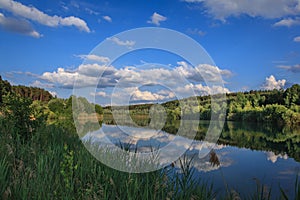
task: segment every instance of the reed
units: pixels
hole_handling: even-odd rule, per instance
[[[106,166],[94,158],[86,149],[76,134],[66,132],[65,130],[53,125],[49,125],[40,130],[29,140],[25,142],[19,137],[10,137],[15,134],[14,128],[0,130],[0,145],[1,149],[0,170],[0,198],[5,199],[212,199],[212,188],[191,181],[192,177],[191,167],[187,166],[189,162],[182,163],[182,171],[174,173],[170,176],[171,167],[169,167],[152,172],[140,174],[121,172]],[[182,177],[181,186],[178,182]],[[127,145],[122,148],[128,149]]]

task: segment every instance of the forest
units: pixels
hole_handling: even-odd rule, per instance
[[[166,102],[161,104],[166,110],[168,120],[180,120],[183,115],[193,119],[193,115],[197,114],[201,120],[210,120],[212,112],[217,112],[223,109],[227,109],[221,114],[226,113],[226,116],[219,116],[224,118],[228,121],[239,121],[285,125],[290,125],[295,126],[300,125],[300,85],[296,84],[285,90],[282,89],[278,90],[277,89],[266,91],[262,90],[254,91],[230,93],[226,94],[226,102],[222,102],[221,104],[211,104],[211,96],[199,96],[196,98],[190,98]],[[11,86],[10,82],[3,80],[0,76],[0,104],[4,105],[5,97],[9,94],[13,93],[20,98],[29,99],[33,102],[32,106],[40,109],[44,108],[44,114],[46,114],[49,121],[53,121],[61,117],[71,117],[72,113],[72,96],[67,99],[62,99],[54,97],[47,91],[41,88],[21,86]],[[99,104],[89,106],[89,102],[84,98],[78,97],[85,108],[85,112],[90,114],[94,112],[94,109],[99,115],[106,114],[111,114],[112,108],[110,106],[102,108]],[[154,104],[139,104],[137,105],[129,105],[130,115],[149,115],[150,108]],[[126,109],[121,106],[119,107],[114,107],[113,109]],[[181,105],[192,105],[187,108]],[[183,102],[189,102],[184,104]]]
[[[176,120],[180,120],[183,115],[188,118],[193,119],[200,117],[200,120],[210,120],[212,112],[223,113],[227,116],[219,116],[228,121],[250,122],[257,123],[261,123],[296,126],[300,125],[300,85],[296,84],[285,90],[282,89],[278,90],[277,89],[266,91],[262,90],[254,91],[230,93],[226,94],[226,100],[219,103],[211,103],[211,96],[198,96],[197,99],[193,97],[185,99],[166,102],[161,104],[166,109],[167,115],[169,121]],[[149,115],[150,108],[154,104],[143,104],[141,105],[130,105],[129,107],[131,115]],[[112,109],[117,110],[127,109],[121,106],[112,108],[109,106],[104,108],[104,113],[110,113]],[[220,112],[221,109],[227,109],[223,112]]]

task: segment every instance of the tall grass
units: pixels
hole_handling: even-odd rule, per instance
[[[204,184],[193,184],[190,174],[191,168],[186,166],[186,162],[182,164],[182,171],[171,175],[170,172],[170,167],[153,172],[141,174],[126,173],[115,170],[104,165],[93,157],[84,147],[76,134],[69,133],[62,129],[53,125],[41,128],[30,140],[25,142],[16,135],[13,127],[5,126],[0,131],[0,199],[213,199],[212,187],[208,187]],[[188,175],[188,182],[184,182],[185,175]],[[179,184],[181,177],[182,179],[184,184]]]
[[[9,181],[8,183],[9,171],[8,162],[6,161],[6,157],[5,157],[0,160],[0,193],[3,197],[4,196],[8,186]]]
[[[299,200],[300,198],[300,187],[299,176],[297,172],[297,175],[294,186],[295,189],[294,190],[295,199]],[[281,197],[282,199],[287,200],[289,199],[287,195],[283,189],[281,188],[280,187]]]

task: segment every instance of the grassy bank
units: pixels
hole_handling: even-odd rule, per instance
[[[249,191],[249,194],[241,194],[229,188],[227,193],[224,197],[220,197],[214,190],[213,185],[208,185],[193,179],[193,172],[191,160],[181,160],[181,170],[173,170],[172,166],[150,173],[136,174],[126,173],[115,170],[104,165],[93,157],[90,154],[84,147],[76,134],[67,131],[54,125],[40,127],[30,139],[26,141],[16,133],[19,131],[0,120],[0,124],[2,128],[0,131],[0,198],[3,199],[215,199],[218,195],[218,199],[274,199],[272,195],[272,189],[266,192],[264,185],[257,184],[257,191]],[[300,197],[300,189],[299,180],[295,184],[295,189],[296,199]],[[280,199],[288,199],[283,190]]]
[[[98,161],[86,150],[76,134],[69,133],[62,129],[53,125],[40,128],[32,138],[26,141],[23,140],[16,134],[18,131],[8,125],[1,122],[0,141],[0,196],[3,199],[169,199],[213,199],[214,195],[212,188],[202,184],[190,184],[191,178],[187,176],[179,179],[181,172],[170,175],[170,169],[166,168],[158,171],[144,174],[133,174],[120,172],[110,168],[102,164]]]

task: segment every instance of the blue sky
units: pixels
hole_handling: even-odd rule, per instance
[[[72,94],[72,83],[77,76],[82,76],[82,84],[91,87],[87,82],[94,79],[89,72],[93,70],[101,70],[101,66],[109,62],[110,58],[100,55],[91,56],[90,52],[100,43],[110,38],[117,45],[130,47],[135,45],[135,38],[128,39],[112,38],[116,34],[131,29],[145,27],[158,27],[171,29],[185,34],[201,44],[211,57],[216,66],[204,67],[207,72],[219,71],[224,81],[224,88],[210,88],[200,80],[170,88],[144,86],[140,88],[131,84],[126,92],[132,94],[132,100],[139,101],[163,101],[174,98],[178,92],[189,88],[195,90],[197,94],[205,94],[215,91],[239,91],[255,89],[269,89],[287,87],[294,83],[300,83],[300,2],[296,0],[229,0],[225,1],[211,0],[190,0],[100,1],[59,1],[55,0],[47,1],[40,1],[32,0],[26,1],[0,0],[0,75],[14,84],[21,84],[42,87],[64,98]],[[133,72],[140,77],[147,78],[140,73],[151,73],[150,71],[140,70],[138,66],[150,63],[157,63],[165,65],[170,70],[184,69],[186,73],[193,73],[187,61],[176,55],[160,51],[145,50],[125,55],[112,64],[109,78],[114,79],[127,76],[134,79]],[[104,105],[109,104],[113,95],[114,84],[106,87],[99,87],[93,92],[86,92],[88,98],[96,97],[98,102]],[[86,60],[97,61],[97,65],[84,66]],[[154,72],[165,77],[166,71]],[[141,80],[140,85],[146,83]]]

